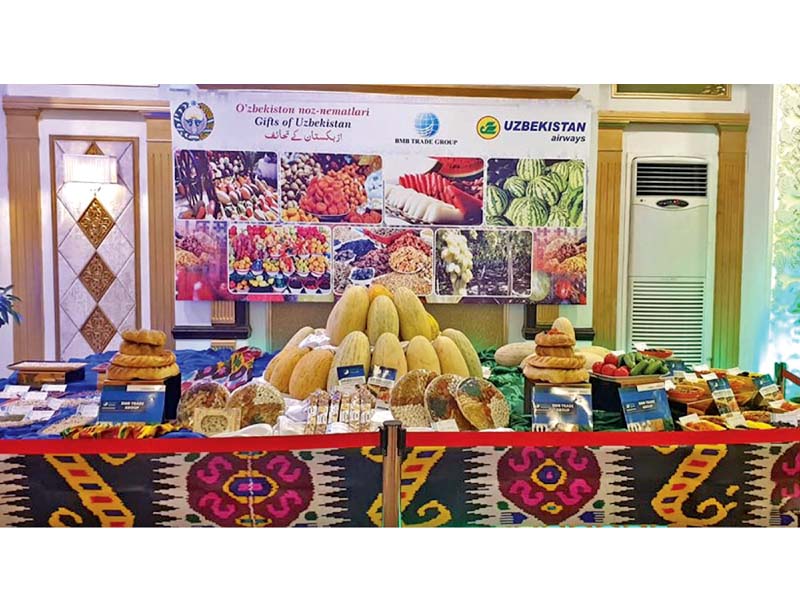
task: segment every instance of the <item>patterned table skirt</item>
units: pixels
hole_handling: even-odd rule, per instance
[[[673,434],[445,434],[408,434],[409,449],[402,467],[401,506],[403,526],[798,526],[800,515],[800,431]],[[96,440],[0,443],[0,526],[240,526],[244,527],[325,526],[373,527],[381,524],[382,459],[376,433],[288,438],[192,440]],[[673,440],[679,445],[662,445]]]

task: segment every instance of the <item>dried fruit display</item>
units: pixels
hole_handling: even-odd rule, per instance
[[[281,158],[281,209],[282,219],[287,222],[323,221],[327,222],[380,223],[382,219],[383,189],[380,157],[369,155],[289,153]]]
[[[225,222],[212,222],[196,221],[176,221],[175,233],[176,301],[205,301],[221,299],[232,299],[227,289],[226,230]]]
[[[392,291],[400,287],[408,287],[418,295],[430,295],[433,288],[433,231],[429,229],[389,228],[354,228],[334,227],[334,272],[335,294],[342,294],[349,285],[362,285],[379,284]]]
[[[586,304],[587,246],[586,229],[554,228],[539,228],[534,231],[534,249],[533,266],[534,270],[531,300],[547,304]]]

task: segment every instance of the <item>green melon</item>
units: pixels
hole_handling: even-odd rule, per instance
[[[547,227],[568,227],[570,224],[568,211],[562,207],[558,206],[551,211],[546,224]]]
[[[537,227],[542,226],[547,222],[550,210],[547,204],[540,200],[528,197],[524,197],[513,200],[505,216],[516,226],[523,227]]]
[[[583,186],[576,188],[570,188],[565,192],[563,193],[559,202],[559,206],[563,206],[566,210],[570,211],[575,204],[579,204],[582,205],[583,201]]]
[[[551,207],[557,204],[560,198],[561,194],[556,185],[548,176],[540,176],[528,183],[527,195],[545,202]]]
[[[563,193],[568,187],[568,180],[556,171],[551,171],[547,176],[555,185],[559,193]]]
[[[510,202],[508,196],[505,191],[494,185],[488,185],[485,202],[485,211],[488,217],[497,216],[502,215],[507,209]]]
[[[523,178],[516,176],[509,176],[503,184],[503,189],[509,193],[512,197],[517,198],[524,196],[527,188],[527,182]]]
[[[570,168],[570,161],[563,161],[552,164],[550,168],[551,174],[555,173],[565,180],[568,180]]]
[[[582,188],[584,184],[584,170],[582,166],[578,168],[574,168],[570,170],[568,180],[567,182],[570,188]],[[579,165],[584,165],[581,161]]]
[[[528,158],[518,159],[516,170],[518,176],[527,181],[531,181],[536,177],[544,175],[546,169],[545,160]]]
[[[513,224],[509,220],[502,216],[496,215],[488,216],[486,220],[486,226],[509,226]]]

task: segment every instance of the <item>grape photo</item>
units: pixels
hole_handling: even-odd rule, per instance
[[[436,294],[444,296],[493,297],[525,297],[530,296],[533,236],[531,231],[521,230],[481,229],[438,229],[436,233]]]

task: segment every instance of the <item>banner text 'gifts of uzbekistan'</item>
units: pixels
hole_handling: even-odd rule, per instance
[[[346,94],[212,93],[174,99],[172,107],[177,300],[332,301],[350,285],[382,284],[390,289],[405,286],[435,302],[521,302],[585,304],[587,259],[586,189],[591,110],[586,103],[567,101],[525,101],[428,98]]]

